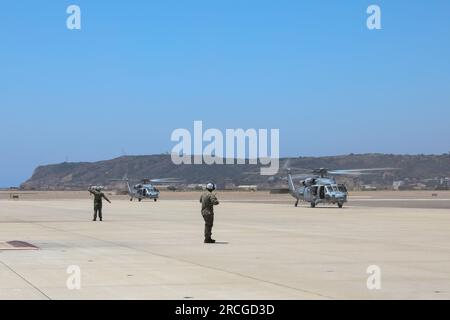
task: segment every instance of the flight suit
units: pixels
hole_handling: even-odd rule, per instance
[[[102,199],[104,199],[110,203],[110,201],[105,195],[103,192],[95,190],[89,190],[92,195],[93,193],[94,197],[94,219],[92,220],[96,221],[98,215],[100,219],[101,222],[102,220]]]
[[[204,232],[205,240],[211,240],[213,224],[214,224],[214,207],[215,205],[219,205],[219,202],[216,196],[216,195],[211,192],[207,191],[208,192],[203,193],[200,199],[201,205],[202,203],[202,208],[201,213],[204,219],[205,223],[205,230]]]

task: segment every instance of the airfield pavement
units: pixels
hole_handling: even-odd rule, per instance
[[[203,221],[199,211],[198,193],[163,193],[159,202],[131,202],[122,196],[111,196],[112,204],[104,204],[104,222],[92,222],[92,200],[86,192],[41,192],[19,193],[19,200],[9,199],[10,192],[0,192],[0,299],[275,299],[450,299],[450,192],[373,192],[352,194],[349,204],[342,209],[324,206],[312,209],[305,204],[296,209],[288,195],[270,195],[266,192],[246,193],[217,192],[223,201],[216,211],[214,237],[221,243],[214,245],[203,245]],[[374,265],[381,269],[381,290],[368,290],[367,285],[367,268]],[[68,266],[79,266],[81,271],[81,290],[68,290]],[[13,240],[24,241],[36,246],[40,250],[2,250],[2,243]]]

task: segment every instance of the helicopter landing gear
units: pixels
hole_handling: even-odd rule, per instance
[[[134,201],[133,200],[133,198],[130,198],[130,202]]]
[[[295,207],[298,207],[299,201],[298,199],[295,204]]]
[[[316,203],[315,202],[311,202],[311,208],[315,208],[316,207]]]
[[[157,202],[157,199],[154,199],[154,202]]]
[[[341,208],[343,208],[343,203],[338,203],[338,207]]]
[[[140,198],[137,200],[140,202],[143,200]]]

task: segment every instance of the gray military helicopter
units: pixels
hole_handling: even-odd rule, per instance
[[[306,202],[310,203],[311,207],[313,208],[322,203],[336,205],[341,209],[348,200],[348,192],[346,186],[343,184],[338,184],[333,176],[338,175],[357,176],[379,172],[394,170],[397,170],[394,168],[384,168],[362,169],[338,170],[330,170],[325,168],[321,168],[310,171],[314,176],[307,176],[303,175],[293,176],[291,173],[291,169],[288,169],[288,177],[289,193],[297,200],[295,204],[296,208],[298,205],[300,200]],[[296,177],[301,178],[301,186],[297,188],[294,184],[293,179]]]
[[[151,179],[141,179],[140,183],[136,184],[132,186],[130,184],[130,178],[129,180],[126,175],[123,179],[114,179],[111,181],[121,181],[126,183],[128,195],[130,196],[130,201],[132,201],[136,198],[140,202],[145,199],[153,200],[156,203],[160,196],[160,191],[156,187],[156,185],[168,184],[177,183],[181,183],[182,181],[175,178]]]

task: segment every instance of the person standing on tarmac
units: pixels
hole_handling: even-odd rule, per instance
[[[102,199],[104,199],[108,202],[111,203],[111,201],[107,198],[103,192],[101,192],[101,188],[99,187],[95,187],[97,188],[90,188],[89,191],[94,197],[94,217],[93,221],[97,221],[97,214],[99,217],[100,221],[102,221]]]
[[[216,196],[213,192],[216,188],[215,184],[211,183],[207,183],[206,190],[202,195],[200,199],[200,203],[202,204],[202,208],[201,213],[205,222],[205,230],[204,234],[205,238],[204,243],[211,244],[216,242],[212,237],[212,230],[214,222],[214,206],[219,205],[219,202]]]

